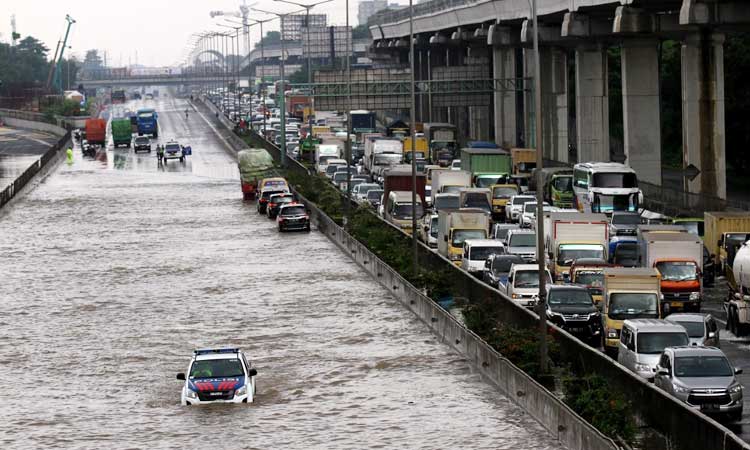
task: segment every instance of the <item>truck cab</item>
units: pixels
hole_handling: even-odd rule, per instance
[[[497,255],[505,253],[504,245],[499,241],[491,239],[469,239],[464,242],[463,253],[461,263],[461,267],[473,275],[481,278],[487,259],[492,255]]]
[[[408,191],[390,191],[384,207],[384,219],[410,235],[412,232],[412,216],[413,218],[412,192]],[[423,208],[420,196],[416,196],[416,216],[418,220],[424,215]]]
[[[513,184],[494,184],[489,187],[492,193],[492,217],[494,221],[499,221],[505,217],[505,209],[508,202],[511,197],[519,193],[519,189],[517,185]]]
[[[438,213],[439,217],[438,252],[443,256],[447,258],[460,267],[464,249],[463,246],[464,242],[469,239],[487,239],[487,235],[489,230],[489,218],[485,211],[478,209],[466,209],[441,209]]]

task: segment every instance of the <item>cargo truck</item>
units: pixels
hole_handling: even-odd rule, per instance
[[[485,211],[477,209],[443,209],[438,212],[438,253],[450,260],[455,264],[460,266],[463,253],[463,244],[466,239],[487,239],[489,228],[489,217]]]
[[[285,103],[286,109],[290,117],[299,118],[297,119],[304,120],[305,118],[305,108],[310,106],[310,96],[294,93],[287,93]]]
[[[383,196],[386,200],[390,192],[395,191],[412,191],[412,175],[410,167],[398,166],[386,170],[383,175],[384,180],[383,185]],[[425,194],[426,175],[417,172],[416,177],[416,190],[418,198],[424,206],[426,201]]]
[[[492,211],[491,205],[492,199],[492,195],[490,190],[486,188],[464,188],[459,190],[459,204],[460,208],[471,208],[484,210],[486,214],[491,215]]]
[[[703,243],[699,236],[689,233],[671,232],[645,232],[640,235],[640,241],[641,249],[639,253],[642,267],[657,269],[661,276],[661,289],[665,311],[675,309],[683,309],[687,311],[700,311],[702,296],[702,286],[701,277],[703,258]]]
[[[365,155],[364,160],[365,169],[376,179],[382,178],[383,171],[393,166],[401,163],[403,158],[403,147],[399,140],[382,138],[370,141],[369,154],[368,153],[368,147],[365,147]]]
[[[501,221],[505,216],[505,208],[511,196],[519,194],[519,189],[517,185],[513,184],[495,184],[490,186],[490,189],[492,193],[492,217],[493,221]]]
[[[578,258],[596,258],[606,261],[609,241],[609,226],[606,215],[598,213],[550,212],[550,232],[548,250],[551,254],[553,278],[557,281],[563,280],[569,271],[570,267]]]
[[[418,136],[415,139],[414,145],[417,159],[426,159],[428,156],[428,149],[427,138]],[[411,162],[412,143],[412,139],[409,135],[403,141],[404,162],[409,163]]]
[[[423,126],[424,135],[427,140],[430,154],[429,158],[432,164],[436,164],[442,167],[450,166],[452,160],[456,158],[458,145],[457,140],[457,130],[456,126],[446,123],[424,123]]]
[[[316,167],[319,173],[325,173],[329,160],[341,158],[342,153],[339,145],[333,144],[318,144],[315,148],[315,161]]]
[[[106,143],[106,121],[103,119],[94,118],[96,119],[87,119],[85,123],[86,140],[92,145],[99,145],[104,146]]]
[[[410,235],[413,231],[413,213],[416,213],[417,222],[421,219],[424,214],[423,204],[419,195],[416,199],[416,205],[412,205],[412,191],[392,190],[387,195],[384,193],[385,204],[383,211],[383,218],[390,223],[399,228],[404,232]],[[409,180],[410,185],[412,180]]]
[[[116,148],[121,145],[130,147],[132,140],[132,128],[130,119],[113,119],[111,122],[111,129],[114,147]]]
[[[603,315],[605,334],[605,352],[611,356],[616,357],[623,321],[628,319],[649,318],[661,318],[661,311],[659,306],[661,293],[660,288],[661,284],[659,272],[653,268],[615,268],[604,268],[604,279],[603,290],[604,300]]]
[[[544,199],[553,206],[565,208],[572,208],[574,195],[573,184],[573,169],[565,167],[549,167],[540,169],[534,169],[531,176],[529,186],[529,190],[542,190]],[[537,186],[538,177],[540,172],[542,178],[541,187]]]
[[[513,166],[512,175],[529,174],[536,168],[536,150],[528,148],[511,148],[511,157]]]
[[[151,135],[155,138],[158,137],[158,115],[154,109],[150,108],[145,108],[143,109],[139,109],[136,114],[137,116],[138,134],[139,136],[146,135]]]
[[[742,211],[723,211],[721,212],[704,212],[704,220],[705,242],[710,254],[715,256],[715,265],[721,275],[729,275],[733,262],[733,257],[737,251],[750,237],[750,212]]]
[[[432,171],[432,182],[431,184],[433,196],[440,193],[458,193],[461,188],[467,188],[471,186],[471,173],[464,171],[441,170],[441,171]]]
[[[461,160],[461,169],[470,172],[475,178],[481,174],[503,174],[506,176],[510,174],[512,169],[510,153],[506,150],[497,148],[465,148],[461,150],[460,158]]]

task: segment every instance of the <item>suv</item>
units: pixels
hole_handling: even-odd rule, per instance
[[[716,321],[710,314],[702,313],[673,313],[666,317],[666,320],[676,323],[684,327],[687,331],[691,345],[720,347],[720,333]]]
[[[241,350],[237,348],[218,348],[216,349],[201,349],[195,350],[186,373],[178,373],[176,379],[185,381],[181,394],[181,405],[196,405],[210,403],[252,403],[256,392],[256,383],[255,379],[257,372],[251,365]]]
[[[525,195],[521,194],[512,196],[511,196],[506,205],[505,212],[506,218],[506,222],[518,222],[520,218],[522,212],[523,204],[530,201],[535,201],[535,197],[531,195]]]
[[[288,193],[288,189],[277,186],[272,186],[262,190],[256,206],[258,213],[262,214],[266,214],[269,201],[272,195],[279,194]]]
[[[549,320],[581,340],[596,348],[601,348],[603,344],[603,328],[601,315],[594,303],[591,295],[586,287],[567,285],[552,285],[547,287],[546,313]]]
[[[666,347],[684,346],[689,344],[689,339],[685,328],[672,322],[660,319],[628,319],[623,322],[618,349],[617,361],[636,374],[652,382],[660,356]]]
[[[536,261],[536,234],[534,230],[510,229],[506,237],[506,253],[520,256],[526,263],[531,263]]]
[[[522,258],[516,255],[503,254],[499,255],[490,256],[485,262],[484,270],[482,276],[484,282],[500,290],[505,290],[510,270],[514,264],[523,264],[524,262]]]
[[[150,153],[152,149],[150,138],[146,136],[137,136],[134,140],[133,146],[136,153],[139,151],[144,150]]]
[[[278,214],[280,207],[284,204],[289,204],[296,203],[296,198],[295,200],[294,194],[288,193],[281,193],[279,194],[274,194],[270,196],[269,201],[267,205],[267,214],[270,219],[275,219]]]
[[[514,264],[509,273],[506,288],[506,294],[514,301],[522,306],[531,307],[535,306],[539,295],[539,266],[535,264]],[[549,270],[545,269],[547,280],[546,285],[552,285],[552,279]]]
[[[655,386],[663,390],[692,407],[708,415],[727,415],[731,421],[737,421],[742,418],[743,406],[743,388],[735,376],[742,373],[742,369],[734,368],[721,350],[711,347],[692,347],[667,347],[662,354],[656,367]]]
[[[294,230],[310,231],[310,219],[308,214],[304,205],[294,203],[296,204],[283,204],[279,209],[277,220],[279,232]]]
[[[171,141],[166,143],[164,148],[163,159],[166,164],[168,159],[179,159],[181,163],[185,161],[185,155],[183,151],[183,147],[178,143],[174,141]]]

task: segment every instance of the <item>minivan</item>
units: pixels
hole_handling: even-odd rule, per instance
[[[656,367],[665,348],[670,347],[685,346],[689,344],[689,337],[684,327],[675,323],[661,319],[628,319],[623,322],[618,349],[618,362],[636,374],[652,382],[656,373]]]

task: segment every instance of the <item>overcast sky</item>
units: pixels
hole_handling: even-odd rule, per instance
[[[31,35],[43,41],[50,49],[50,54],[54,53],[58,40],[63,37],[66,25],[65,15],[69,14],[77,21],[72,27],[68,45],[75,56],[82,58],[86,50],[94,48],[107,51],[108,65],[119,66],[135,63],[136,51],[139,64],[154,66],[171,65],[181,60],[191,33],[209,30],[231,31],[215,25],[221,18],[210,19],[209,11],[238,11],[242,0],[95,0],[0,0],[0,41],[9,42],[11,33],[11,15],[15,14],[18,33],[23,37]],[[334,0],[311,11],[327,14],[329,25],[345,25],[345,0]],[[297,7],[271,0],[248,0],[248,4],[252,4],[261,9],[281,12],[296,11]],[[355,26],[358,0],[350,0],[350,23]],[[257,25],[250,28],[253,42],[257,42],[260,34]],[[264,25],[264,31],[278,28],[278,20]],[[300,3],[312,4],[315,0],[294,0]],[[261,14],[251,11],[250,17],[265,17]]]

